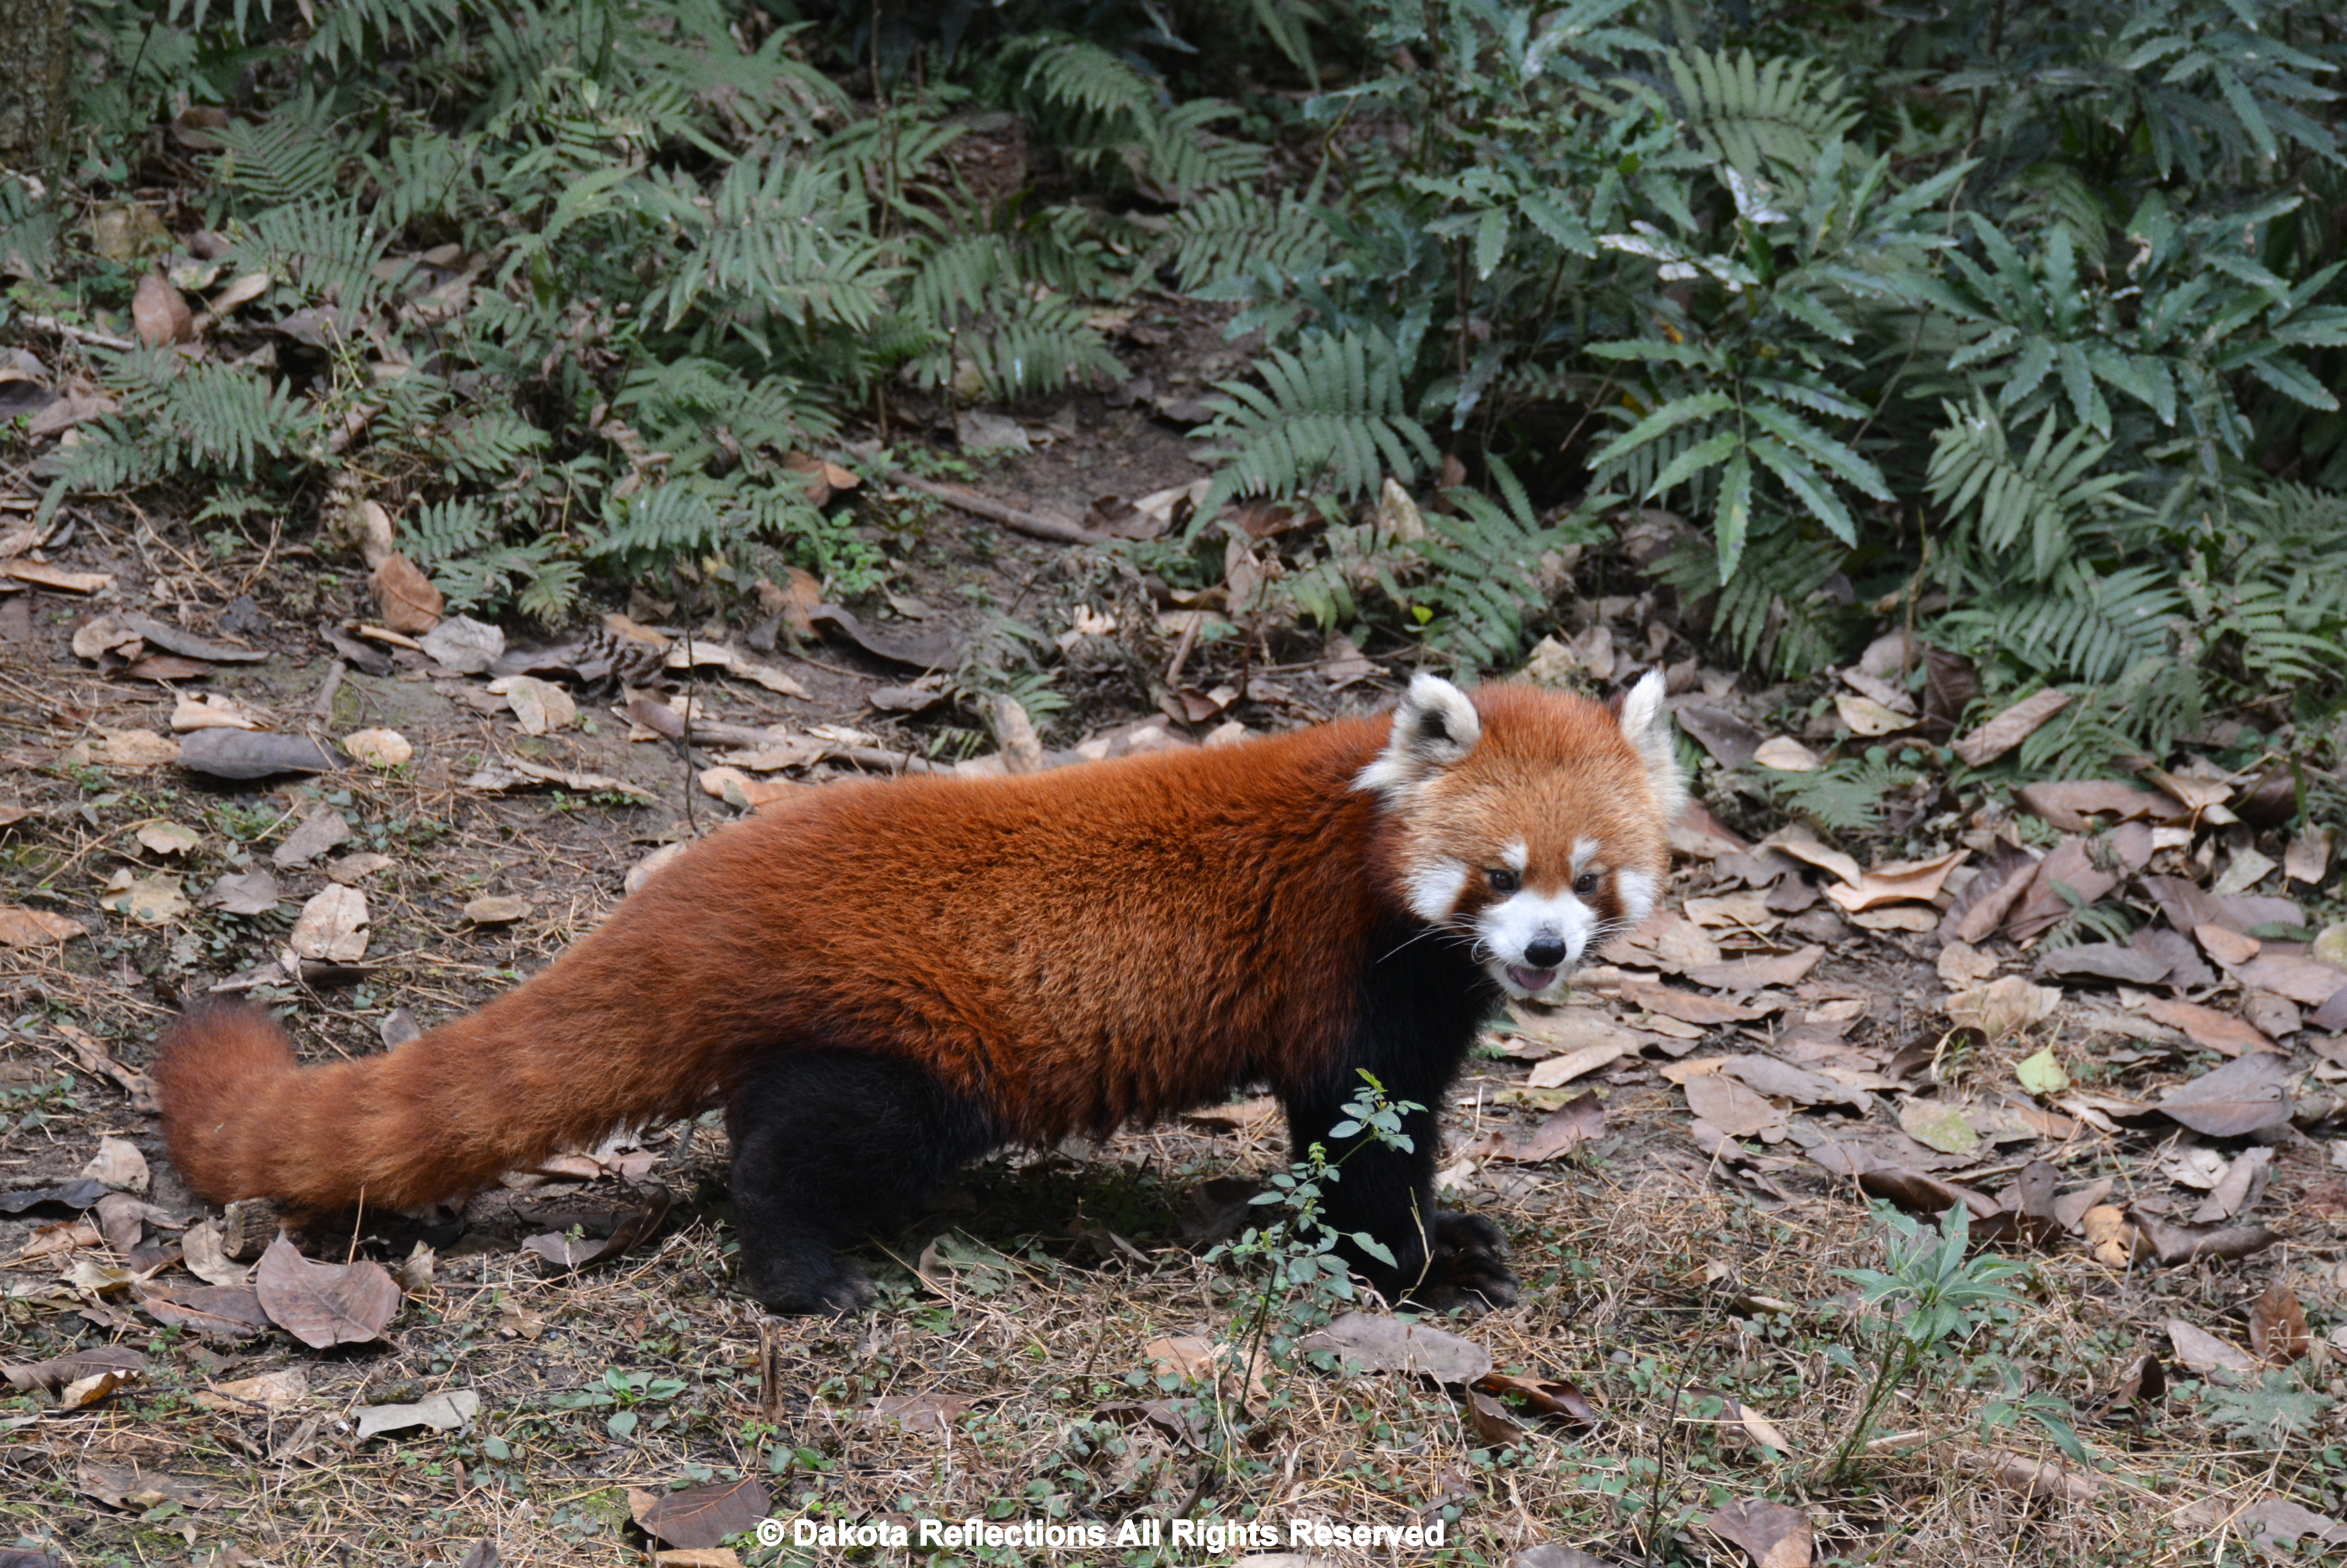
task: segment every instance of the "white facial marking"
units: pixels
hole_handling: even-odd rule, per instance
[[[1501,858],[1503,864],[1509,868],[1521,875],[1527,867],[1529,857],[1528,846],[1522,841],[1516,841],[1502,848]]]
[[[1597,852],[1600,846],[1597,840],[1583,838],[1576,840],[1573,850],[1571,863],[1573,872],[1577,876],[1588,862]]]
[[[1624,869],[1616,874],[1615,883],[1623,906],[1624,919],[1628,926],[1634,927],[1643,921],[1653,909],[1655,894],[1655,880],[1649,873]]]
[[[1405,898],[1412,912],[1429,922],[1439,922],[1451,914],[1466,884],[1470,870],[1463,862],[1441,856],[1412,871],[1406,880]]]
[[[1486,908],[1477,918],[1477,931],[1506,992],[1521,999],[1552,993],[1580,959],[1595,929],[1597,919],[1586,905],[1568,893],[1552,896],[1524,890]],[[1564,950],[1562,959],[1549,965],[1535,964],[1527,957],[1528,949],[1548,943],[1561,943]],[[1547,974],[1547,979],[1537,987],[1526,987],[1514,973]]]

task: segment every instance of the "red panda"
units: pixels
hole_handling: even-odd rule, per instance
[[[1283,1100],[1296,1149],[1321,1142],[1343,1165],[1325,1206],[1332,1228],[1375,1237],[1393,1262],[1350,1248],[1348,1261],[1389,1300],[1443,1307],[1508,1304],[1517,1291],[1496,1226],[1434,1204],[1435,1112],[1481,1026],[1504,999],[1553,999],[1584,952],[1649,912],[1667,869],[1666,827],[1684,800],[1658,675],[1649,674],[1615,708],[1512,684],[1475,692],[1420,674],[1393,712],[1245,743],[992,780],[921,779],[838,784],[705,839],[630,897],[603,926],[518,989],[378,1057],[299,1068],[278,1025],[250,1003],[211,1002],[188,1010],[162,1034],[154,1067],[169,1153],[193,1192],[214,1202],[265,1196],[298,1212],[414,1207],[462,1195],[620,1127],[726,1108],[744,1287],[777,1312],[847,1311],[871,1299],[871,1286],[835,1253],[890,1205],[917,1200],[958,1165],[994,1148],[1160,1119],[1260,1081]],[[1419,1111],[1407,1120],[1409,1151],[1329,1138],[1364,1070]]]

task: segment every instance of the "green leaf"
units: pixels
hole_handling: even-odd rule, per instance
[[[1592,469],[1601,469],[1685,424],[1723,413],[1734,407],[1733,401],[1722,393],[1706,392],[1669,402],[1616,437],[1588,461]]]
[[[2060,1092],[2068,1087],[2071,1081],[2049,1045],[2019,1062],[2014,1069],[2016,1079],[2024,1089],[2036,1095],[2047,1095]]]

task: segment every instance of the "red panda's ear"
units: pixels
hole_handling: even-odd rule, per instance
[[[1419,673],[1395,710],[1389,739],[1380,756],[1359,774],[1354,786],[1396,801],[1429,779],[1468,757],[1481,739],[1481,719],[1471,702],[1459,687],[1435,675]]]
[[[1651,791],[1665,825],[1676,822],[1685,806],[1686,788],[1679,770],[1672,732],[1672,719],[1665,705],[1665,682],[1660,671],[1650,671],[1627,692],[1612,704],[1621,733],[1641,754]]]

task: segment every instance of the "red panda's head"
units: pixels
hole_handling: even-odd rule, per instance
[[[1517,685],[1486,686],[1470,695],[1438,676],[1418,675],[1394,714],[1389,740],[1355,785],[1379,797],[1389,826],[1389,864],[1403,900],[1418,917],[1471,940],[1478,960],[1512,999],[1552,998],[1588,949],[1645,919],[1667,874],[1667,830],[1685,803],[1659,673],[1649,673],[1614,707]]]

